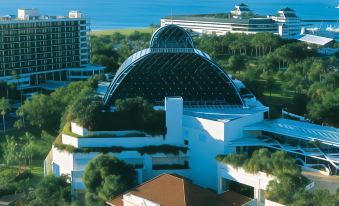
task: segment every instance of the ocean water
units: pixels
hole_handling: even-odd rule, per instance
[[[79,10],[90,16],[91,20],[92,29],[97,30],[115,28],[142,27],[160,23],[160,18],[165,16],[181,14],[218,13],[229,11],[233,8],[235,4],[242,3],[246,3],[255,13],[264,15],[271,14],[276,14],[279,9],[287,6],[295,10],[297,15],[305,19],[332,19],[339,20],[339,10],[334,7],[339,4],[339,0],[245,0],[241,1],[231,0],[0,0],[0,15],[16,14],[16,8],[39,8],[42,14],[57,15],[66,15],[69,10]]]

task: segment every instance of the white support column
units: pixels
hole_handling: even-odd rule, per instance
[[[165,138],[166,143],[176,145],[183,145],[182,130],[183,107],[183,101],[182,97],[166,97],[165,100],[166,120],[166,126],[167,130],[166,139]]]

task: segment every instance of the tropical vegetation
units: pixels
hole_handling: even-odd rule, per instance
[[[279,151],[271,152],[267,149],[257,149],[249,157],[244,153],[224,155],[218,155],[216,158],[217,161],[231,165],[236,168],[242,167],[247,173],[257,173],[260,171],[268,174],[274,176],[274,179],[270,181],[265,194],[267,199],[286,205],[297,206],[328,206],[338,204],[339,202],[335,195],[330,194],[329,190],[318,189],[312,192],[306,190],[305,188],[309,181],[301,173],[301,168],[296,163],[295,159],[291,158],[285,151]],[[326,201],[320,198],[319,194],[323,194],[326,198]],[[339,195],[339,191],[337,195]]]

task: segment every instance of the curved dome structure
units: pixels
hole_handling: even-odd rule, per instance
[[[175,25],[169,25],[160,28],[154,33],[151,39],[150,46],[150,48],[194,48],[194,44],[192,39],[188,32],[182,28]]]
[[[110,85],[104,97],[105,104],[114,104],[115,99],[120,99],[140,96],[157,105],[163,104],[165,97],[174,96],[180,96],[184,99],[184,104],[207,105],[233,105],[244,106],[244,102],[241,97],[233,82],[219,65],[213,62],[207,54],[195,48],[191,36],[182,28],[175,25],[169,25],[160,28],[153,34],[150,44],[150,48],[139,51],[128,58],[120,67]]]

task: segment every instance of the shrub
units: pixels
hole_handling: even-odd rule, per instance
[[[89,96],[82,96],[77,99],[72,105],[69,112],[70,112],[71,119],[78,124],[90,130],[92,130],[97,127],[96,126],[97,121],[100,117],[101,109],[103,108],[102,101],[101,99],[93,94],[89,94]]]
[[[19,174],[15,176],[14,181],[17,182],[19,181],[33,178],[33,174],[28,170],[23,171],[25,172],[19,173]]]
[[[241,153],[239,154],[223,155],[219,155],[216,157],[217,161],[226,163],[231,165],[235,167],[241,167],[244,163],[246,159],[247,158],[245,154]]]

